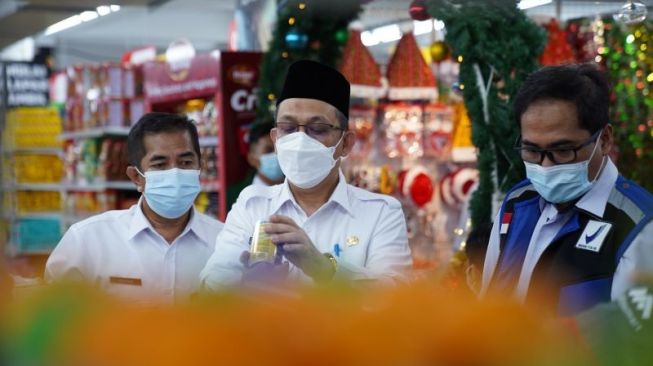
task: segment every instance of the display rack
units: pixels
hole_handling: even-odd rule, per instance
[[[39,255],[50,250],[58,241],[61,235],[61,186],[59,182],[61,175],[61,145],[58,139],[61,123],[58,111],[54,108],[42,107],[17,107],[9,110],[7,114],[7,123],[3,132],[2,150],[3,170],[3,217],[8,229],[8,245],[5,250],[12,256]]]

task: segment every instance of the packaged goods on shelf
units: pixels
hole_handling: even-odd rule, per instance
[[[2,136],[3,148],[7,150],[31,148],[57,148],[61,147],[61,142],[58,137],[61,132],[61,120],[57,110],[53,108],[29,107],[11,109],[6,116],[6,125]]]
[[[49,212],[57,212],[62,209],[61,202],[61,196],[60,192],[48,191],[16,191],[16,197],[15,212],[22,214]]]
[[[61,181],[63,172],[63,165],[59,156],[55,155],[25,154],[14,154],[13,167],[13,173],[14,181],[18,183],[57,183]]]
[[[22,218],[12,224],[12,235],[11,242],[16,250],[23,253],[36,252],[48,252],[57,244],[61,237],[61,225],[59,219],[51,218]]]

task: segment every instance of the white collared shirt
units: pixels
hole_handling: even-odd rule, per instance
[[[199,289],[199,274],[213,251],[213,243],[224,224],[198,212],[193,207],[189,222],[183,232],[170,244],[159,234],[153,228],[143,213],[139,202],[127,210],[109,211],[82,221],[71,226],[51,254],[46,265],[45,277],[48,282],[65,279],[83,280],[98,285],[109,293],[145,301],[156,300],[171,301],[187,299],[191,294]]]
[[[209,289],[216,289],[238,283],[242,277],[243,266],[239,259],[243,251],[249,250],[249,239],[254,232],[255,224],[258,220],[267,221],[272,214],[278,214],[290,217],[303,229],[320,252],[333,254],[337,258],[338,266],[337,276],[352,279],[390,279],[403,278],[411,265],[411,257],[408,243],[405,218],[399,201],[389,196],[372,193],[347,184],[341,172],[338,184],[329,200],[319,209],[308,218],[296,201],[290,190],[287,180],[282,184],[268,187],[250,186],[243,191],[227,217],[224,229],[217,238],[215,251],[201,274],[202,283]],[[290,278],[308,280],[307,276],[298,268],[290,265]]]
[[[518,282],[514,294],[515,298],[523,302],[527,295],[532,274],[541,256],[554,239],[556,235],[573,214],[572,209],[559,214],[555,206],[540,198],[540,206],[541,214],[531,237]],[[613,300],[621,296],[632,284],[632,276],[638,271],[653,272],[653,246],[648,238],[653,237],[653,221],[645,226],[632,242],[619,261],[613,280],[611,295]],[[576,207],[599,217],[603,216],[610,194],[617,180],[619,173],[613,162],[608,159],[599,177],[588,192],[575,204]],[[481,295],[486,293],[497,265],[500,254],[500,239],[499,234],[500,220],[498,216],[493,226],[484,265]]]
[[[251,185],[256,186],[268,186],[268,184],[263,181],[258,174],[255,174],[253,179]]]

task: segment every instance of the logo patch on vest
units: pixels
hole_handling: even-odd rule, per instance
[[[575,246],[576,248],[593,251],[594,252],[599,252],[604,241],[612,226],[612,224],[598,221],[590,220],[587,224],[578,241]]]

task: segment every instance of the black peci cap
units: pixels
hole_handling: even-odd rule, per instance
[[[279,97],[277,101],[277,106],[283,101],[290,98],[303,98],[320,100],[333,106],[341,112],[348,118],[349,114],[350,84],[340,72],[330,67],[315,61],[307,60],[300,60],[290,65]]]

